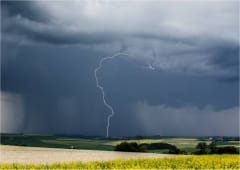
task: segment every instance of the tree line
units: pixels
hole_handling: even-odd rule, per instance
[[[121,143],[116,145],[114,149],[116,151],[135,152],[145,152],[148,150],[154,150],[159,149],[157,150],[163,149],[167,149],[169,154],[199,154],[197,155],[204,154],[239,154],[239,152],[237,148],[233,146],[225,146],[221,147],[217,146],[215,142],[211,142],[209,145],[205,142],[201,142],[197,144],[196,149],[198,151],[190,152],[190,153],[178,148],[174,145],[166,143],[161,143],[163,142],[157,143],[143,143],[139,144],[136,142],[123,142]]]

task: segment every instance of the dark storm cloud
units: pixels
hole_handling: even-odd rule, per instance
[[[149,33],[133,33],[131,36],[135,38],[150,40],[163,41],[169,43],[180,43],[188,45],[192,45],[196,44],[196,41],[193,39],[196,37],[193,37],[189,38],[191,37],[172,36],[171,34],[167,34],[167,33],[162,35],[158,35]]]
[[[11,126],[8,130],[29,133],[60,133],[96,135],[105,135],[106,118],[109,112],[104,106],[101,99],[101,94],[96,87],[93,71],[96,66],[101,56],[98,51],[86,50],[76,47],[66,48],[66,49],[55,47],[23,47],[18,53],[15,60],[12,60],[10,65],[3,70],[1,79],[2,91],[9,93],[12,100],[18,102],[4,105],[7,111],[7,106],[15,108],[5,113],[11,113],[4,116],[7,123],[16,121],[15,127]],[[183,111],[187,104],[191,104],[199,112],[195,113],[193,109],[184,111],[191,111],[192,118],[195,120],[201,116],[197,115],[204,113],[206,105],[214,106],[211,116],[222,113],[227,116],[227,110],[236,111],[235,107],[238,103],[238,83],[228,83],[220,84],[212,78],[206,77],[198,77],[183,75],[170,74],[166,72],[146,70],[146,69],[133,64],[129,61],[120,58],[105,64],[99,75],[100,81],[106,92],[106,98],[115,110],[116,114],[111,122],[110,132],[111,136],[125,135],[140,135],[144,134],[149,135],[158,133],[157,128],[161,127],[161,134],[170,135],[193,135],[194,131],[189,130],[176,132],[175,130],[180,124],[173,125],[178,108]],[[149,126],[151,118],[157,120],[161,119],[161,114],[156,111],[147,113],[147,108],[141,112],[139,110],[141,101],[149,101],[149,109],[163,103],[172,108],[173,113],[168,113],[174,116],[168,121],[172,123],[170,129],[164,123],[158,125],[154,123],[155,128],[153,131]],[[213,124],[219,129],[222,124],[217,123]],[[146,122],[144,122],[143,114],[146,114]],[[207,120],[206,113],[203,119]],[[164,120],[167,116],[163,113]],[[205,128],[211,128],[210,124]],[[18,116],[18,120],[13,119]],[[139,106],[135,109],[135,105]]]
[[[6,11],[2,11],[3,16],[6,17],[15,17],[19,15],[30,20],[32,20],[42,22],[47,22],[48,20],[49,19],[47,14],[42,13],[40,9],[35,6],[33,1],[1,1],[1,9]],[[4,12],[7,12],[7,14],[4,14]]]
[[[194,44],[196,43],[194,39],[196,37],[181,37],[173,36],[169,33],[158,35],[150,33],[122,33],[118,32],[112,33],[108,31],[106,32],[90,32],[92,33],[84,32],[70,32],[63,28],[57,28],[57,26],[50,22],[48,14],[43,12],[34,2],[28,1],[2,1],[2,9],[7,11],[7,14],[3,15],[3,29],[2,31],[8,34],[12,34],[20,36],[20,38],[26,38],[34,42],[38,42],[43,43],[59,45],[84,44],[95,44],[110,43],[114,40],[120,41],[124,39],[133,38],[142,39],[146,39],[176,43]]]
[[[57,29],[54,27],[50,26],[45,23],[41,23],[34,21],[28,20],[28,19],[21,16],[11,18],[3,19],[3,27],[2,31],[7,35],[3,35],[3,39],[10,35],[14,36],[12,40],[13,41],[29,40],[34,43],[41,43],[50,44],[61,45],[84,44],[100,44],[108,42],[112,42],[116,38],[114,34],[105,32],[101,33],[87,33],[83,32],[73,33],[65,30]]]
[[[1,90],[7,94],[5,98],[9,98],[14,102],[2,103],[6,112],[2,112],[6,124],[13,124],[14,126],[4,128],[6,132],[16,132],[37,133],[55,133],[84,134],[95,135],[97,134],[104,135],[105,121],[105,108],[102,107],[100,96],[96,88],[92,71],[94,68],[98,58],[92,57],[98,54],[89,50],[80,50],[77,48],[64,49],[52,48],[29,48],[21,49],[17,55],[16,60],[12,60],[8,67],[2,70],[1,85],[2,89]],[[18,117],[18,123],[14,124],[15,117]],[[22,105],[15,105],[21,102]],[[56,50],[59,53],[56,55]]]
[[[217,69],[224,71],[225,70],[227,74],[220,75],[219,80],[225,82],[231,82],[238,81],[239,79],[239,46],[234,44],[225,44],[213,50],[212,49],[213,56],[214,57],[210,58],[209,64],[213,66]]]
[[[90,47],[94,50],[101,50],[105,53],[111,54],[119,50],[124,51],[130,54],[134,60],[142,62],[147,65],[151,64],[157,69],[193,74],[202,74],[214,76],[218,76],[222,75],[225,80],[235,78],[237,73],[239,64],[237,59],[238,55],[238,43],[237,39],[238,33],[238,11],[237,4],[231,3],[208,4],[202,3],[195,4],[190,2],[187,5],[186,9],[182,8],[183,3],[173,5],[166,3],[147,3],[143,2],[136,5],[130,4],[127,6],[120,4],[111,5],[100,2],[93,3],[81,2],[68,3],[62,2],[22,2],[5,2],[2,7],[5,11],[9,11],[9,14],[3,15],[2,29],[3,33],[2,40],[23,44],[52,44],[60,47],[64,45],[84,45]],[[204,17],[204,11],[211,12],[210,17]],[[144,16],[141,10],[145,11]],[[129,16],[128,13],[135,13]],[[170,14],[169,11],[175,11]]]
[[[224,44],[224,46],[220,47],[216,49],[215,48],[214,56],[211,61],[211,62],[213,65],[215,64],[219,65],[222,69],[227,68],[232,68],[237,69],[239,65],[239,56],[238,58],[239,51],[239,45],[235,44]]]
[[[235,82],[239,82],[239,75],[235,75],[237,76],[231,76],[233,77],[230,76],[222,78],[219,78],[218,80],[223,82],[230,83]]]
[[[32,27],[28,25],[18,24],[14,23],[14,25],[9,26],[11,27],[6,27],[6,33],[10,33],[12,34],[19,35],[21,39],[22,38],[26,38],[31,41],[33,42],[58,45],[66,45],[83,44],[87,45],[92,44],[99,44],[109,42],[107,43],[114,41],[114,35],[109,33],[93,33],[89,34],[85,33],[76,33],[78,34],[71,33],[67,33],[63,31],[59,30],[57,31],[51,28],[46,31],[40,30],[35,30],[33,27],[37,26],[35,25]]]

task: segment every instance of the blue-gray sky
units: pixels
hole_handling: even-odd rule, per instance
[[[106,99],[113,107],[116,114],[111,120],[110,136],[149,135],[180,135],[188,136],[211,135],[226,135],[231,136],[239,134],[239,17],[239,1],[216,1],[212,0],[198,1],[71,1],[1,1],[1,41],[2,45],[1,66],[1,132],[43,133],[59,133],[93,135],[106,135],[106,119],[109,112],[101,99],[101,95],[94,78],[94,71],[102,57],[110,56],[118,52],[128,53],[129,57],[123,56],[104,63],[104,67],[99,71],[99,79],[106,92]]]

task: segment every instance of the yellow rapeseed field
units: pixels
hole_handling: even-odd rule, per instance
[[[120,160],[109,161],[101,162],[90,162],[84,163],[80,162],[60,163],[40,165],[42,164],[31,164],[33,165],[27,164],[1,164],[0,169],[240,169],[240,155],[203,155],[201,156],[184,156],[169,158],[145,159]]]

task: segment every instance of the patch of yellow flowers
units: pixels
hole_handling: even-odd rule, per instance
[[[37,164],[30,165],[20,164],[0,164],[0,169],[236,169],[236,170],[240,169],[240,155],[203,155],[199,156],[182,156],[170,158],[146,159],[119,160],[110,161],[102,162],[89,162],[85,163],[79,162],[63,163],[47,164],[43,165]]]

